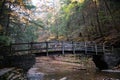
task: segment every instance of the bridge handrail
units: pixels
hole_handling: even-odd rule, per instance
[[[94,51],[97,55],[99,51],[100,52],[101,52],[105,53],[106,49],[107,48],[110,46],[100,45],[99,45],[95,43],[90,43],[90,44],[86,42],[75,42],[69,41],[71,42],[64,41],[66,42],[61,41],[57,41],[53,42],[54,41],[49,42],[45,41],[47,42],[35,42],[21,43],[12,43],[11,46],[11,52],[20,52],[27,51],[31,51],[31,53],[34,51],[42,51],[40,52],[45,51],[48,53],[51,49],[52,50],[54,51],[61,50],[64,55],[64,51],[70,50],[73,51],[74,54],[77,50],[81,50],[85,51],[86,55],[88,52],[89,51]],[[26,48],[24,48],[25,46],[26,44]],[[20,47],[23,46],[22,48]]]

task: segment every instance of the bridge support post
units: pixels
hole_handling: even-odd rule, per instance
[[[28,50],[29,48],[28,53],[31,53],[31,43],[29,41],[28,44],[27,43],[28,46]]]
[[[48,57],[48,42],[46,42],[46,54]]]
[[[32,55],[33,44],[31,41],[30,46],[30,52]]]
[[[98,53],[97,44],[95,42],[95,46],[96,56]]]
[[[62,53],[64,56],[64,51],[65,45],[64,47],[64,42],[62,42]]]
[[[103,53],[105,53],[105,44],[103,42]]]
[[[73,54],[75,54],[75,44],[72,40],[72,46]]]
[[[85,41],[85,47],[84,45],[85,49],[85,54],[87,54],[87,43]]]
[[[12,43],[10,43],[10,54],[12,54]]]

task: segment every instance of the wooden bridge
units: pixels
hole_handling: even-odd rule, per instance
[[[47,55],[45,56],[56,54],[64,54],[62,55],[70,53],[71,55],[71,53],[74,54],[79,54],[94,55],[102,55],[106,52],[111,52],[113,51],[113,47],[109,46],[105,46],[103,43],[103,45],[99,45],[94,42],[66,42],[68,41],[64,42],[57,41],[53,42],[38,42],[22,43],[17,43],[11,44],[10,51],[12,53],[19,53],[17,54],[22,53],[32,53],[38,55]]]

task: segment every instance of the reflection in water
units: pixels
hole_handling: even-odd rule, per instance
[[[53,80],[51,79],[56,80],[58,80],[64,77],[67,77],[67,80],[105,80],[107,78],[112,78],[110,80],[112,79],[113,80],[119,79],[118,80],[120,79],[120,73],[108,73],[96,71],[91,69],[92,70],[82,70],[78,71],[66,72],[67,71],[56,73],[51,73],[45,76],[44,80]]]

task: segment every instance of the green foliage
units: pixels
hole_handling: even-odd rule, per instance
[[[11,41],[10,37],[6,36],[0,36],[0,45],[3,46],[9,46]]]
[[[66,37],[73,34],[74,32],[74,35],[76,31],[80,31],[78,33],[83,33],[81,34],[85,36],[83,37],[91,37],[93,39],[97,37],[95,36],[100,36],[109,32],[113,29],[115,29],[117,30],[119,26],[120,16],[120,12],[119,7],[120,9],[119,1],[113,0],[107,1],[107,3],[106,4],[104,0],[103,1],[99,0],[95,0],[97,1],[96,3],[92,0],[86,0],[82,3],[80,3],[76,1],[73,2],[70,0],[65,1],[63,0],[64,4],[63,2],[59,15],[61,16],[56,17],[56,22],[60,22],[58,24],[54,23],[54,25],[51,29],[51,32],[55,34],[60,36],[62,35]],[[109,6],[110,10],[108,8]],[[75,34],[78,35],[77,33]]]
[[[14,9],[11,9],[15,7],[10,7],[10,9],[7,8],[9,7],[6,7],[6,3],[4,4],[4,8],[6,8],[8,9],[3,9],[2,13],[4,14],[0,15],[0,20],[1,18],[0,24],[2,27],[2,35],[4,34],[11,38],[11,41],[15,43],[16,42],[20,43],[21,42],[29,42],[35,40],[33,41],[37,40],[38,36],[38,28],[39,28],[43,29],[44,27],[44,25],[42,21],[40,20],[32,20],[32,18],[30,19],[31,14],[29,12],[28,14],[28,9],[30,10],[36,7],[30,4],[28,0],[27,4],[25,4],[26,2],[26,0],[21,0],[14,2],[14,0],[12,0],[11,3],[11,5],[22,6],[20,7],[23,11],[18,12],[18,13],[13,10]],[[3,43],[4,43],[8,44],[9,42],[10,41],[6,38],[2,37],[0,42]],[[11,14],[9,18],[8,14]]]
[[[10,32],[12,40],[12,42],[30,42],[34,40],[34,41],[37,40],[38,35],[37,30],[38,32],[38,26],[37,26],[33,24],[24,26],[22,24],[22,28],[21,28],[18,26],[13,24],[12,26],[11,24],[11,28],[10,31],[12,32]]]
[[[74,8],[74,4],[71,4],[64,6],[63,11],[67,13],[70,13],[73,8]]]
[[[80,24],[79,23],[80,21],[79,16],[80,14],[79,13],[81,9],[82,3],[76,2],[78,1],[72,2],[69,0],[67,2],[63,2],[65,3],[62,5],[59,15],[61,16],[56,17],[56,24],[55,22],[51,28],[51,32],[56,35],[61,36],[67,37],[71,35],[73,34],[71,33],[75,33],[73,32],[80,28]]]
[[[28,27],[27,27],[24,33],[24,38],[26,42],[29,42],[34,40],[35,42],[38,38],[38,27],[36,26],[32,26],[32,25]]]

